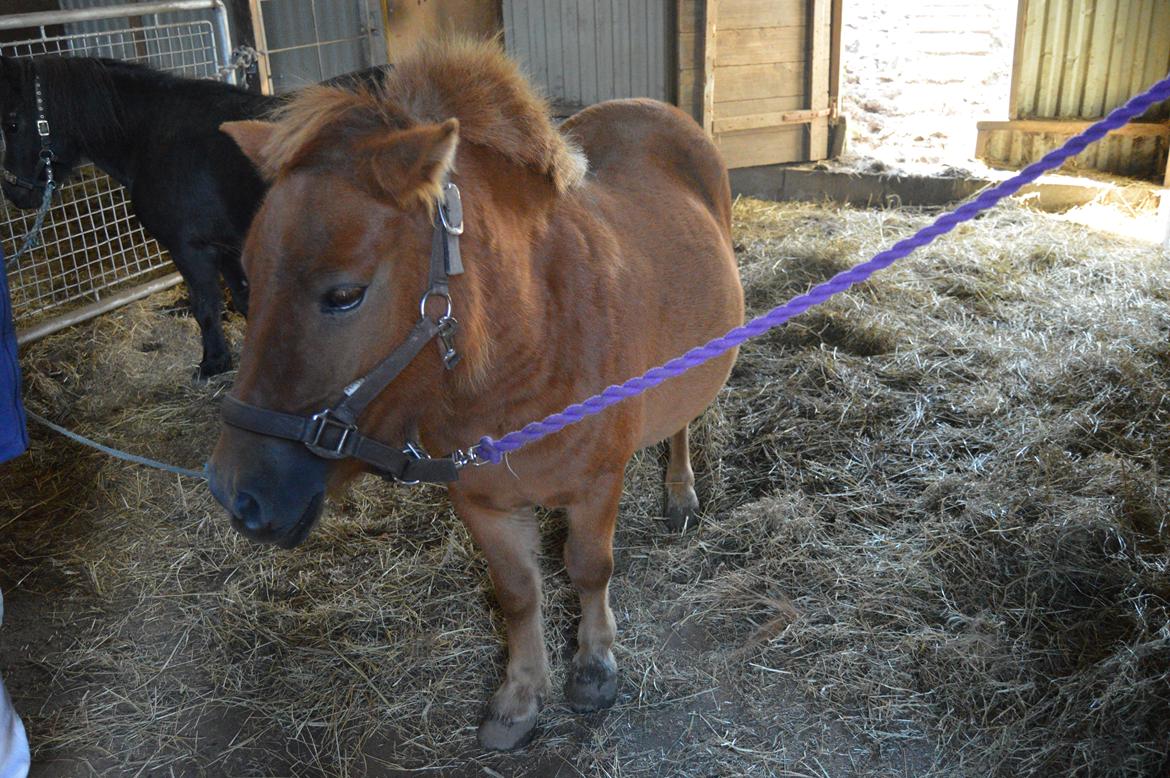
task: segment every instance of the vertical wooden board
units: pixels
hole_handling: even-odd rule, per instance
[[[1071,10],[1068,31],[1068,44],[1062,70],[1057,115],[1062,117],[1079,116],[1083,97],[1090,42],[1092,33],[1092,21],[1097,3],[1096,0],[1071,0]]]
[[[715,82],[717,53],[717,14],[718,4],[717,0],[705,0],[703,48],[703,81],[702,126],[709,135],[713,133],[713,124],[715,113]]]
[[[1149,44],[1153,36],[1153,23],[1155,12],[1154,5],[1166,2],[1166,0],[1142,0],[1141,7],[1138,15],[1134,53],[1130,63],[1130,71],[1123,101],[1145,89],[1149,85],[1144,83],[1145,63],[1150,54]]]
[[[1032,118],[1036,116],[1036,95],[1039,83],[1041,58],[1043,54],[1045,19],[1043,0],[1026,0],[1026,13],[1023,23],[1025,27],[1022,36],[1023,48],[1022,61],[1017,86],[1016,112],[1011,118]]]
[[[829,108],[829,79],[831,24],[831,11],[830,0],[811,0],[811,11],[809,19],[809,69],[809,82],[808,87],[809,107],[814,110]],[[828,156],[828,121],[820,121],[808,124],[808,137],[807,160],[820,160]]]
[[[1143,78],[1144,88],[1164,77],[1170,69],[1170,2],[1155,3],[1155,11],[1147,53],[1145,74]],[[1143,118],[1150,120],[1165,120],[1168,106],[1164,104],[1149,111]]]
[[[834,110],[834,117],[839,106],[841,71],[841,51],[843,20],[843,0],[832,0],[830,19],[830,54],[829,91],[830,105]]]
[[[1105,98],[1117,10],[1118,0],[1099,0],[1093,21],[1083,95],[1078,116],[1086,119],[1100,117],[1105,114]]]
[[[1138,30],[1135,21],[1138,10],[1139,0],[1118,0],[1118,7],[1114,32],[1103,108],[1106,113],[1122,103],[1127,97],[1129,77],[1133,58],[1136,54],[1135,50]]]
[[[693,31],[699,23],[696,18],[699,14],[699,6],[697,0],[676,0],[675,9],[675,32],[673,40],[675,55],[675,66],[674,75],[677,105],[701,124],[701,80],[694,77],[702,63],[695,55],[693,47],[687,47],[687,41],[694,39]]]
[[[597,21],[595,3],[591,0],[587,2],[575,2],[577,17],[577,35],[580,64],[580,90],[582,103],[586,105],[598,102],[600,93],[598,81],[600,67],[598,53],[598,42],[595,35]]]
[[[1028,0],[1017,0],[1016,28],[1014,37],[1013,56],[1009,94],[1009,119],[1019,118],[1018,108],[1021,73],[1024,63],[1027,24]]]
[[[1037,113],[1043,117],[1054,117],[1059,115],[1058,110],[1061,81],[1064,73],[1071,0],[1052,0],[1048,4],[1040,77],[1038,87]]]

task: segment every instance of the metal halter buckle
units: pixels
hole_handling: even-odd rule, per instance
[[[49,137],[50,133],[50,129],[48,121],[44,119],[38,119],[36,123],[37,132],[40,137],[45,138]]]
[[[404,443],[403,453],[418,461],[430,458],[426,451],[422,448],[421,444],[417,444],[409,440]],[[420,480],[412,480],[394,479],[398,484],[409,486],[418,485]]]
[[[458,187],[452,183],[448,182],[444,186],[444,196],[438,207],[441,222],[445,230],[452,236],[458,236],[463,234],[464,230],[463,212],[460,193]]]
[[[349,455],[344,452],[345,446],[351,436],[358,431],[356,426],[342,422],[333,417],[331,410],[328,409],[317,413],[310,417],[310,421],[316,425],[312,432],[311,441],[305,441],[305,445],[315,454],[327,459],[344,459]],[[320,441],[328,428],[340,429],[340,435],[335,445],[331,447],[322,446]]]

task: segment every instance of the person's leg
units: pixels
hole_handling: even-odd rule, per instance
[[[26,778],[30,765],[30,755],[29,746],[23,726],[13,707],[2,680],[0,677],[0,778]],[[2,594],[0,594],[0,626],[3,622],[3,605]]]

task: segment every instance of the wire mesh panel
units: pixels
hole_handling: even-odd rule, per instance
[[[163,275],[171,268],[165,250],[145,232],[131,212],[127,191],[91,165],[84,165],[58,193],[45,220],[40,244],[7,268],[14,313],[21,330],[77,306],[100,301],[146,279]],[[164,23],[157,14],[66,24],[66,35],[47,36],[45,27],[36,28],[28,39],[0,44],[0,54],[22,59],[48,55],[107,57],[141,63],[186,77],[222,78],[216,31],[210,21],[198,20]],[[35,219],[36,211],[21,211],[0,197],[0,241],[8,258],[14,257]]]

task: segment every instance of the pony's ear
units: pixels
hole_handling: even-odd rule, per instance
[[[439,124],[425,125],[368,140],[359,146],[358,151],[366,157],[368,168],[368,180],[376,196],[389,195],[399,207],[405,209],[419,201],[430,206],[440,198],[443,181],[453,165],[458,139],[459,121],[453,118]]]
[[[244,154],[248,157],[264,179],[270,180],[272,176],[264,150],[272,135],[275,125],[269,122],[250,120],[225,122],[220,125],[220,130],[232,138]]]

